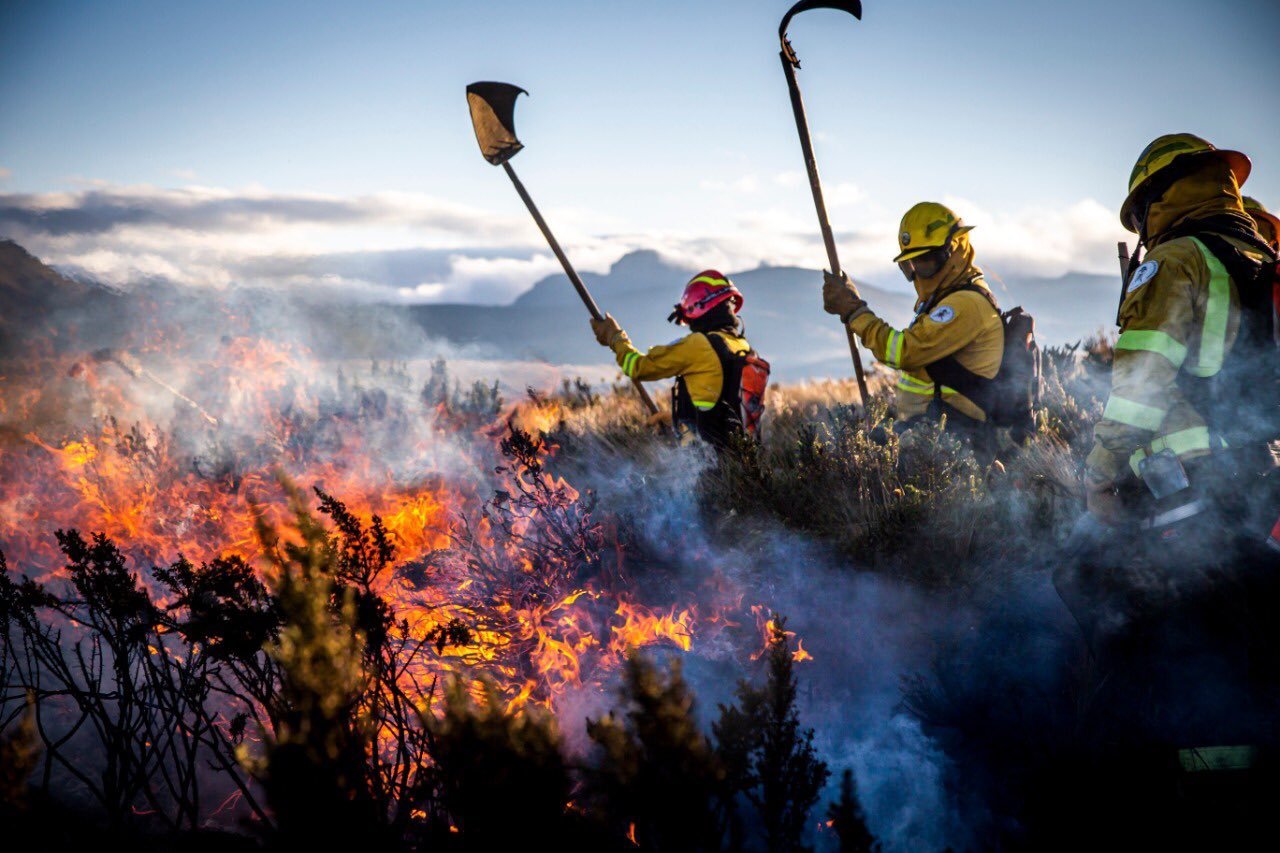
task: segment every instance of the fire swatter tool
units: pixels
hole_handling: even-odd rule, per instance
[[[498,82],[476,82],[466,87],[466,92],[475,134],[483,156],[491,164],[503,168],[593,319],[602,319],[603,314],[564,252],[509,161],[525,147],[517,138],[514,128],[514,111],[516,100],[520,94],[528,94],[525,90],[510,84]],[[658,408],[641,382],[633,379],[634,386],[650,414],[657,414]]]
[[[197,402],[154,374],[129,353],[123,350],[104,349],[93,352],[92,356],[95,361],[115,363],[132,377],[146,379],[185,403],[201,415],[211,426],[218,427],[220,422]]]

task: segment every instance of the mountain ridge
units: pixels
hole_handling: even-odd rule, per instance
[[[218,292],[197,292],[171,284],[148,282],[127,293],[62,274],[11,241],[0,241],[0,330],[9,343],[41,334],[58,345],[97,346],[121,345],[131,327],[151,316],[185,317],[208,327],[233,312],[252,318],[251,329],[302,342],[323,358],[408,358],[421,356],[429,341],[443,342],[464,356],[565,365],[608,363],[612,358],[595,343],[578,297],[564,274],[547,275],[506,306],[442,303],[409,305],[337,303],[279,291],[244,287]],[[730,274],[746,297],[742,318],[753,346],[774,364],[775,378],[790,381],[847,374],[847,342],[838,322],[821,310],[821,272],[800,267],[765,267]],[[685,331],[664,321],[685,283],[697,270],[687,269],[651,250],[625,254],[605,273],[583,273],[583,279],[603,309],[613,314],[642,349],[683,335]],[[1044,345],[1074,341],[1112,325],[1117,284],[1111,277],[1069,273],[1051,278],[988,276],[994,291],[1005,309],[1019,303],[1037,318],[1037,333]],[[860,291],[877,314],[899,328],[912,318],[914,295],[859,281]]]

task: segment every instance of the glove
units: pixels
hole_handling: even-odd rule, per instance
[[[866,303],[861,298],[856,288],[845,272],[837,276],[824,270],[823,302],[824,310],[828,313],[839,316],[846,325],[854,317],[868,309]]]
[[[591,326],[597,340],[602,346],[611,347],[615,339],[622,334],[622,329],[615,319],[607,313],[602,319],[590,319]]]

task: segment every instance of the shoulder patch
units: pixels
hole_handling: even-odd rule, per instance
[[[929,318],[935,322],[942,324],[950,322],[955,316],[955,311],[950,305],[941,305],[934,310],[929,314]]]
[[[1151,280],[1157,273],[1159,268],[1160,262],[1155,260],[1145,262],[1139,266],[1130,279],[1125,291],[1126,295],[1133,293]]]

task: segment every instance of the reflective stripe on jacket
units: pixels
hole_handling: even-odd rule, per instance
[[[1112,484],[1132,471],[1136,475],[1142,457],[1168,449],[1186,460],[1206,455],[1219,444],[1210,433],[1206,420],[1184,395],[1177,382],[1180,371],[1204,380],[1218,374],[1236,339],[1241,317],[1236,287],[1221,262],[1196,237],[1181,237],[1158,245],[1147,255],[1146,264],[1156,264],[1155,270],[1129,284],[1120,312],[1121,332],[1115,347],[1111,392],[1100,421],[1094,428],[1095,443],[1086,463],[1092,481]]]
[[[619,365],[626,376],[641,381],[652,381],[680,376],[684,378],[693,404],[701,410],[709,410],[714,407],[721,394],[724,374],[719,359],[704,333],[694,332],[668,345],[654,346],[645,353],[638,352],[624,332],[613,342],[612,347]],[[742,353],[750,348],[746,339],[725,333],[719,333],[733,353]]]

